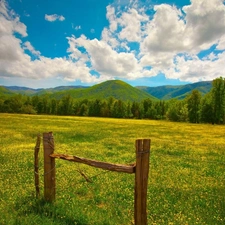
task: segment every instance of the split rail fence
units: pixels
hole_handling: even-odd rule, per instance
[[[106,162],[102,162],[70,155],[60,154],[54,153],[54,140],[52,131],[47,133],[43,133],[44,162],[44,199],[50,202],[54,201],[56,197],[56,178],[55,159],[61,159],[69,161],[74,162],[85,164],[93,167],[100,168],[106,170],[126,173],[131,174],[135,173],[134,198],[134,217],[135,225],[147,225],[147,191],[148,181],[149,167],[150,147],[151,139],[137,139],[135,143],[136,149],[136,163],[129,165],[114,164]],[[34,171],[35,177],[36,197],[40,197],[39,183],[39,179],[38,166],[39,162],[38,155],[40,147],[41,140],[41,136],[38,134],[34,154]]]

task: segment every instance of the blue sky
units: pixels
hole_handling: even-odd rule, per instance
[[[0,85],[11,86],[23,86],[35,88],[45,88],[63,85],[83,85],[88,86],[108,80],[120,79],[134,86],[141,85],[149,86],[172,85],[183,84],[207,80],[211,80],[224,75],[225,55],[225,6],[223,0],[163,0],[110,0],[63,0],[0,0]]]

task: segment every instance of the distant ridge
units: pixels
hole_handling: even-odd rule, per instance
[[[4,86],[0,86],[0,97],[6,97],[14,94],[11,90]]]
[[[186,97],[192,90],[196,89],[200,91],[202,95],[206,94],[211,90],[212,86],[212,81],[206,81],[183,85],[167,85],[155,87],[140,86],[134,87],[120,80],[110,80],[89,87],[80,85],[76,86],[59,86],[54,88],[50,88],[44,89],[45,88],[34,89],[26,87],[10,86],[0,86],[0,96],[8,96],[20,93],[26,95],[30,96],[39,95],[47,95],[52,98],[56,98],[59,99],[68,94],[72,97],[80,100],[85,99],[105,99],[111,97],[115,98],[119,100],[128,101],[140,101],[144,99],[149,98],[153,100],[161,99],[162,100],[168,100],[172,98],[182,99]]]
[[[73,98],[80,99],[105,99],[111,97],[112,97],[119,100],[128,101],[140,101],[147,98],[155,99],[157,99],[144,91],[138,89],[130,85],[125,82],[118,80],[109,80],[111,81],[106,81],[88,88],[75,89],[65,90],[53,93],[51,96],[55,98],[60,98],[65,95],[70,94]]]
[[[155,87],[138,86],[137,88],[146,92],[157,98],[164,100],[168,100],[174,98],[180,99],[184,99],[191,91],[195,89],[199,90],[202,95],[204,95],[210,91],[212,87],[212,81],[201,81],[203,82],[198,82],[190,84],[182,85],[167,85]]]
[[[79,86],[60,86],[53,88],[41,88],[35,89],[26,87],[12,86],[6,86],[4,87],[13,92],[14,92],[18,93],[31,95],[38,94],[48,93],[52,93],[64,90],[76,89],[85,88],[89,88],[85,86],[77,85]]]

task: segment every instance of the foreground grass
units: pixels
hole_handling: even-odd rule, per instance
[[[123,164],[135,162],[135,150],[134,143],[137,138],[151,138],[151,151],[148,196],[148,224],[225,224],[225,126],[176,123],[161,121],[135,120],[95,118],[67,117],[20,115],[0,114],[0,225],[6,225],[32,225],[47,224],[68,225],[73,224],[82,225],[86,224],[91,225],[122,225],[133,224],[133,201],[134,175],[111,172],[107,172],[86,166],[60,160],[56,160],[56,202],[52,204],[47,203],[40,199],[35,199],[34,177],[33,173],[34,149],[37,134],[53,130],[56,152],[76,155],[103,161]],[[41,149],[40,156],[40,169],[41,191],[43,196],[43,153]],[[82,171],[92,182],[87,182],[77,171]]]

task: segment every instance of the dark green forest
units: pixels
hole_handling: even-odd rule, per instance
[[[99,117],[126,118],[147,119],[167,120],[174,121],[197,123],[225,124],[225,78],[220,77],[214,80],[213,79],[211,91],[203,96],[197,89],[194,90],[182,100],[175,99],[165,100],[157,100],[149,98],[139,101],[133,101],[119,100],[113,97],[108,97],[104,99],[76,99],[69,94],[65,95],[60,98],[55,98],[47,94],[30,96],[22,94],[16,94],[12,96],[8,96],[6,95],[0,99],[0,112],[3,113],[39,114],[64,115]]]

